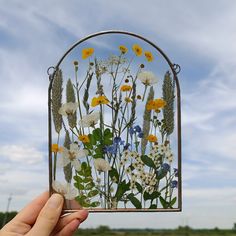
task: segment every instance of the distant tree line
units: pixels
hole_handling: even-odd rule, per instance
[[[13,212],[0,212],[0,228],[2,228],[4,224],[5,224],[11,220],[15,217],[17,213],[16,211],[11,211]]]

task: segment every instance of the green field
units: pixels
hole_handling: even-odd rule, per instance
[[[110,229],[106,226],[101,226],[95,229],[79,229],[75,235],[94,235],[101,236],[99,235],[112,236],[116,235],[125,236],[144,236],[142,235],[149,236],[201,236],[236,236],[236,230],[221,230],[217,228],[211,230],[207,229],[197,230],[191,229],[188,227],[179,227],[179,229],[171,230],[166,230],[144,229],[140,230],[136,229],[118,229],[116,230]]]

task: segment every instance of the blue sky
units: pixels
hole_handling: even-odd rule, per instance
[[[84,223],[83,227],[95,227],[101,224],[105,224],[114,227],[134,227],[173,228],[187,223],[193,227],[212,227],[231,228],[236,219],[236,174],[235,170],[236,156],[235,142],[236,138],[236,94],[236,32],[235,28],[236,16],[236,2],[231,0],[186,1],[188,0],[170,1],[149,0],[145,1],[110,1],[106,0],[76,1],[29,1],[0,0],[0,106],[1,110],[0,125],[0,210],[5,210],[9,194],[14,193],[11,205],[11,210],[20,209],[31,199],[45,189],[48,183],[47,168],[47,94],[48,79],[45,71],[49,66],[55,65],[64,52],[76,41],[87,35],[101,30],[116,29],[130,31],[140,34],[153,41],[165,51],[173,62],[181,65],[182,70],[179,76],[182,92],[183,166],[183,213],[126,214],[91,214],[88,220]]]

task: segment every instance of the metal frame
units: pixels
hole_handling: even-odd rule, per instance
[[[51,93],[54,76],[60,65],[67,55],[76,47],[83,42],[91,38],[102,35],[111,34],[120,34],[132,36],[140,39],[146,42],[155,48],[165,59],[170,67],[173,74],[176,85],[177,99],[177,122],[178,154],[178,207],[171,209],[141,209],[129,208],[107,209],[87,209],[91,212],[178,212],[182,211],[182,174],[181,151],[181,105],[180,88],[179,81],[177,75],[181,69],[179,65],[172,63],[165,53],[155,44],[149,40],[137,34],[131,32],[116,30],[111,30],[107,31],[103,31],[92,34],[80,40],[70,47],[64,54],[55,66],[48,67],[47,73],[49,77],[48,100],[48,152],[49,160],[48,158],[49,164],[49,190],[50,196],[53,192],[52,187],[52,152],[51,154],[52,136],[51,101]],[[63,213],[71,213],[77,210],[64,210]]]

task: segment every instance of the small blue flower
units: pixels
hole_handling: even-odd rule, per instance
[[[125,143],[125,141],[123,140],[121,140],[120,145],[124,145]]]
[[[129,148],[130,144],[131,143],[128,143],[124,145],[124,150],[127,150]]]
[[[111,146],[106,146],[104,149],[105,152],[112,154],[116,154],[117,151],[116,146],[117,145],[109,145]]]
[[[167,163],[163,163],[161,166],[163,170],[167,171],[167,173],[170,169],[170,165]]]
[[[113,141],[115,144],[119,144],[121,141],[121,137],[115,137]]]
[[[142,130],[140,126],[138,125],[136,125],[133,129],[135,130],[133,131],[140,133]]]
[[[176,168],[172,168],[174,169],[174,173],[175,177],[178,177],[178,169]]]
[[[129,134],[132,136],[135,132],[134,128],[132,127],[130,127],[129,130]]]
[[[170,187],[173,188],[177,188],[178,182],[179,181],[174,180],[170,182]]]
[[[141,132],[143,131],[139,132],[138,136],[139,138],[143,138],[144,136],[143,132]]]

